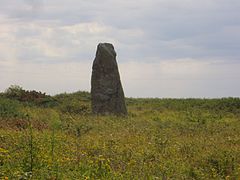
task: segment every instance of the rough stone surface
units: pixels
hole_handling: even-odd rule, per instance
[[[105,114],[126,115],[127,111],[125,103],[125,99],[123,90],[120,79],[116,57],[116,53],[112,44],[108,43],[100,43],[97,48],[96,56],[94,60],[92,69],[91,86],[92,106],[92,110],[94,114]]]

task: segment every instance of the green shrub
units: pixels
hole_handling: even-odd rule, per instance
[[[19,101],[24,103],[28,105],[35,105],[45,107],[52,107],[57,105],[56,100],[50,96],[45,93],[40,92],[40,91],[38,92],[34,90],[29,91],[25,90],[21,87],[17,85],[12,85],[7,89],[6,89],[4,94],[2,95],[10,99],[18,100]]]
[[[0,97],[0,117],[5,118],[16,118],[23,117],[23,114],[21,110],[22,107],[20,103],[16,101],[7,99],[5,98]]]
[[[78,91],[78,92],[68,94],[66,93],[57,95],[53,98],[58,102],[58,108],[61,112],[65,113],[78,114],[83,114],[90,113],[90,94],[87,92]]]

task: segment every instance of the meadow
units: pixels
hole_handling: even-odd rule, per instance
[[[231,179],[236,180],[240,179],[240,98],[206,99],[169,99],[147,98],[125,98],[128,109],[128,116],[119,117],[110,115],[104,116],[91,115],[91,98],[88,92],[65,93],[53,96],[49,96],[44,93],[33,91],[27,91],[18,86],[12,86],[0,95],[0,179],[104,179],[211,179]]]

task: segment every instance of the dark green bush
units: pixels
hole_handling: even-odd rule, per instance
[[[35,105],[45,107],[52,107],[57,105],[56,100],[54,100],[51,96],[47,95],[46,94],[39,91],[40,92],[38,92],[34,90],[29,91],[24,89],[17,85],[12,85],[5,91],[6,92],[2,95],[10,99],[18,100],[19,101],[29,105]]]
[[[0,117],[3,118],[16,118],[23,117],[23,113],[21,111],[21,104],[19,102],[12,100],[1,97],[0,98]]]
[[[66,93],[60,94],[55,96],[54,99],[58,102],[58,106],[57,108],[64,113],[79,114],[85,114],[90,112],[90,94],[87,92],[78,91],[78,92],[68,94]]]

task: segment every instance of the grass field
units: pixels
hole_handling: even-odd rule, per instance
[[[51,97],[37,91],[26,91],[18,87],[12,87],[0,95],[0,179],[104,179],[224,179],[240,179],[240,98],[210,99],[138,99],[130,98],[126,99],[129,115],[125,117],[105,116],[97,116],[91,115],[90,102],[90,94],[86,92],[78,92],[70,94],[62,94]]]

